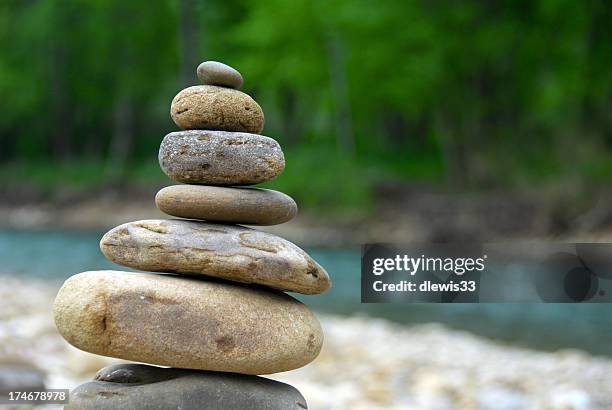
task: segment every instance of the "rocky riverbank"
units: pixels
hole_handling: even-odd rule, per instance
[[[321,321],[326,337],[321,355],[308,366],[291,372],[276,374],[270,377],[292,384],[304,394],[311,409],[576,409],[609,409],[612,405],[612,360],[572,350],[549,353],[501,345],[464,332],[452,331],[438,325],[401,326],[385,321],[362,317],[321,316]],[[18,279],[2,274],[0,292],[0,367],[17,366],[39,368],[49,388],[73,388],[89,378],[102,367],[120,361],[82,352],[68,345],[58,334],[53,323],[51,305],[60,283]]]
[[[439,192],[428,186],[401,184],[389,185],[376,188],[373,207],[369,212],[355,212],[329,213],[325,207],[313,211],[312,207],[299,210],[296,218],[287,223],[262,229],[305,246],[334,246],[359,245],[370,242],[437,241],[461,240],[466,238],[489,241],[528,238],[570,238],[609,239],[612,235],[612,208],[606,205],[612,203],[612,193],[602,194],[600,200],[576,204],[553,189],[519,192],[488,192],[465,194]],[[128,221],[164,217],[156,207],[152,200],[165,183],[129,184],[124,187],[108,186],[93,187],[83,191],[73,190],[66,186],[59,187],[48,195],[34,185],[21,181],[17,184],[7,181],[6,186],[0,187],[0,228],[38,230],[81,230],[104,231]],[[563,192],[574,192],[564,186]]]

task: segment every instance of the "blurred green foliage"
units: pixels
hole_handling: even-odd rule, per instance
[[[3,0],[0,4],[0,136],[3,179],[33,180],[43,184],[74,182],[86,184],[119,178],[164,179],[153,163],[163,134],[175,129],[168,114],[171,98],[183,87],[197,83],[195,68],[202,59],[220,60],[238,68],[245,76],[245,91],[255,97],[266,113],[265,134],[278,140],[286,152],[287,171],[269,185],[295,195],[306,207],[365,208],[371,202],[373,186],[382,181],[429,181],[453,189],[505,187],[571,176],[604,181],[612,176],[612,5],[604,0],[430,1],[282,0],[158,0]]]

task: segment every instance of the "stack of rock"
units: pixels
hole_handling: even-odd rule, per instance
[[[298,207],[289,196],[270,190],[235,186],[256,184],[276,178],[284,168],[284,157],[278,142],[261,134],[265,117],[259,105],[248,95],[238,90],[244,81],[238,71],[217,61],[200,64],[197,72],[204,85],[190,87],[179,92],[172,102],[171,115],[176,124],[186,131],[168,133],[161,144],[159,160],[162,169],[172,180],[189,184],[166,187],[156,194],[156,203],[163,212],[183,219],[137,221],[118,226],[104,235],[100,244],[103,254],[111,261],[138,270],[170,273],[164,274],[111,271],[89,271],[67,279],[53,304],[56,326],[67,341],[78,348],[92,353],[171,368],[132,364],[112,366],[101,370],[94,381],[83,384],[72,392],[68,408],[224,408],[304,409],[307,405],[300,393],[291,386],[256,376],[296,369],[314,360],[321,348],[323,337],[319,322],[306,306],[282,291],[316,294],[324,291],[332,285],[326,271],[297,246],[279,237],[239,225],[271,225],[286,222],[295,216]]]

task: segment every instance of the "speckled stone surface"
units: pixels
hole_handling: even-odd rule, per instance
[[[319,322],[305,305],[284,293],[252,288],[231,283],[148,273],[111,271],[91,271],[74,275],[63,284],[55,300],[53,308],[56,325],[60,333],[69,343],[82,350],[101,355],[171,367],[253,374],[270,374],[299,368],[314,360],[321,348],[323,336]]]
[[[223,87],[227,87],[235,89],[240,89],[243,84],[243,78],[239,71],[230,66],[220,62],[214,61],[205,61],[198,66],[197,73],[198,78],[206,85],[214,85]]]
[[[297,214],[297,206],[294,200],[289,196],[277,191],[265,189],[205,186],[201,185],[176,185],[162,188],[154,198],[159,209],[166,214],[184,218],[255,225],[270,225],[281,224],[290,220]]]
[[[171,133],[165,136],[161,144],[159,154],[159,162],[162,169],[171,179],[180,182],[192,184],[223,185],[250,185],[272,180],[281,173],[285,165],[284,155],[278,143],[271,138],[254,134],[219,131],[192,130]]]
[[[174,98],[171,104],[171,117],[178,126],[184,129],[220,130],[260,134],[264,126],[264,115],[260,106],[248,95],[240,91],[223,87],[207,85],[189,87],[179,92]]]
[[[100,246],[103,253],[109,260],[122,265],[141,270],[159,272],[170,272],[205,275],[245,283],[254,283],[278,289],[306,294],[318,294],[329,288],[331,283],[327,272],[299,247],[284,239],[274,235],[241,226],[182,220],[143,220],[124,224],[114,228],[105,234],[101,240]]]
[[[297,389],[287,384],[261,377],[236,374],[156,367],[139,364],[121,364],[107,367],[99,371],[94,380],[81,385],[71,391],[69,403],[64,409],[69,410],[112,410],[116,409],[143,410],[165,410],[170,409],[193,410],[243,410],[247,409],[276,410],[302,410],[307,409],[306,401]]]

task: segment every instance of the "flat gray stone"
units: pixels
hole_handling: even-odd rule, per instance
[[[64,408],[68,410],[111,410],[115,409],[144,410],[166,410],[170,409],[193,410],[243,410],[247,409],[262,410],[302,410],[307,409],[306,401],[297,389],[287,384],[260,377],[235,374],[163,368],[137,364],[121,364],[101,369],[93,381],[81,385],[71,391],[69,404]]]
[[[272,225],[281,224],[290,220],[297,214],[297,205],[291,197],[280,192],[266,189],[210,186],[200,185],[174,185],[163,188],[156,194],[155,201],[159,209],[166,214],[184,218],[252,225]]]
[[[315,316],[304,304],[284,293],[225,282],[151,273],[111,271],[91,271],[75,275],[65,281],[54,302],[53,310],[56,327],[64,339],[77,348],[91,353],[133,361],[180,368],[230,372],[256,375],[277,373],[302,367],[316,358],[322,346],[323,336],[320,324]]]
[[[326,271],[304,251],[294,244],[278,236],[237,225],[228,225],[186,220],[163,220],[159,219],[130,222],[114,228],[105,234],[99,243],[103,254],[110,260],[118,264],[145,271],[179,273],[211,276],[231,281],[260,284],[281,290],[310,294],[320,294],[331,286],[331,281]]]
[[[235,89],[240,89],[243,84],[243,78],[239,71],[230,66],[220,62],[214,61],[205,61],[198,66],[197,73],[198,78],[206,85],[214,85],[223,87],[227,87]]]
[[[159,162],[162,169],[170,178],[178,182],[190,184],[221,185],[248,185],[260,183],[271,180],[278,176],[284,168],[285,164],[284,156],[280,146],[274,139],[255,134],[219,131],[191,130],[171,133],[165,136],[161,144],[159,154]]]

